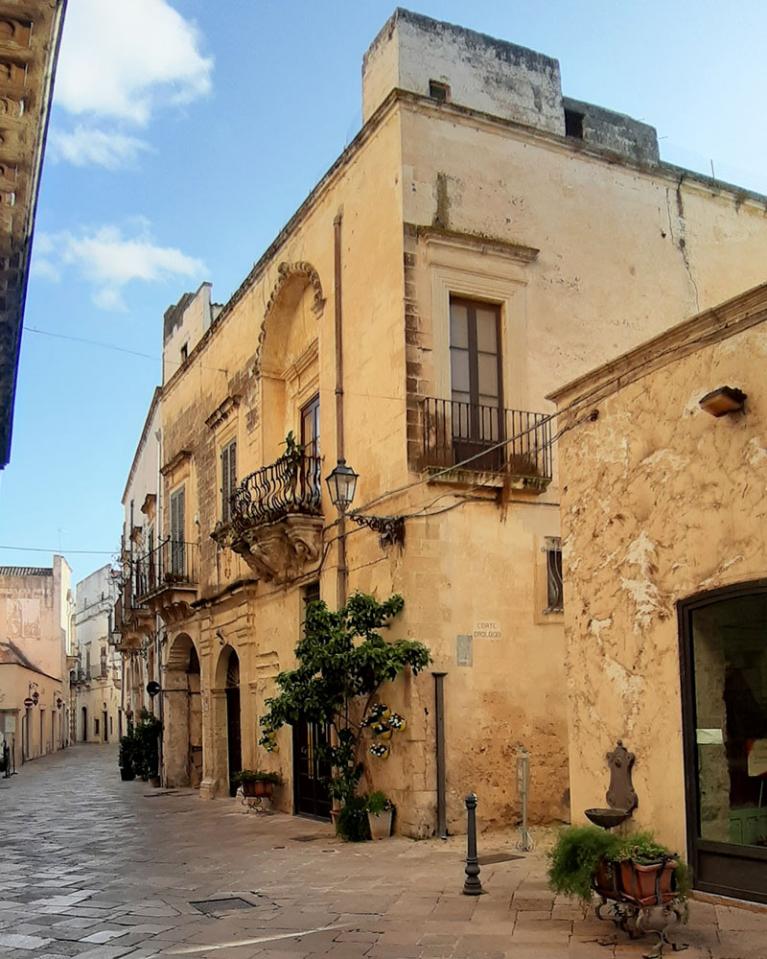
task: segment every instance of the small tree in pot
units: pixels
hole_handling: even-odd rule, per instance
[[[321,748],[321,757],[333,770],[328,792],[342,807],[337,824],[338,832],[347,839],[368,839],[366,800],[357,794],[357,787],[364,770],[362,759],[362,722],[381,684],[393,681],[408,668],[417,673],[432,661],[428,649],[420,642],[402,639],[387,643],[378,631],[403,609],[404,602],[401,596],[395,595],[381,603],[368,594],[356,593],[339,611],[331,611],[323,601],[307,604],[304,637],[296,647],[297,668],[277,675],[278,695],[267,700],[268,711],[260,720],[264,732],[259,743],[269,751],[275,749],[275,731],[284,725],[304,720],[331,727],[332,743]]]

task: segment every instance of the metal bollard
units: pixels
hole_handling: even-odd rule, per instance
[[[465,803],[467,811],[467,854],[465,870],[466,877],[462,891],[464,895],[478,896],[484,892],[479,876],[480,870],[477,853],[476,810],[478,802],[476,794],[472,793],[465,797]]]

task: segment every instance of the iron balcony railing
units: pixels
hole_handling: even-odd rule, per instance
[[[197,544],[185,542],[181,540],[167,539],[158,546],[134,561],[133,575],[134,579],[135,599],[140,603],[147,597],[163,589],[173,586],[195,586],[197,581]]]
[[[461,469],[476,472],[502,474],[527,480],[536,485],[546,485],[552,477],[551,420],[546,414],[427,397],[423,402],[422,415],[423,430],[422,463],[423,468],[445,469],[462,464]]]
[[[235,530],[240,531],[280,520],[291,514],[321,515],[321,458],[292,450],[271,464],[249,474],[237,487],[231,497],[231,523]]]

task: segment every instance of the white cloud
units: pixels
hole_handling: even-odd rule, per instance
[[[69,267],[93,287],[92,301],[102,309],[113,311],[127,309],[122,294],[124,287],[133,282],[157,283],[180,278],[190,278],[199,283],[206,270],[202,261],[186,254],[177,248],[160,246],[153,241],[146,220],[138,219],[135,223],[136,231],[134,236],[126,236],[120,227],[109,225],[75,234],[69,231],[38,236],[36,243],[35,269],[38,275],[50,279],[56,279],[62,272],[62,267]]]
[[[141,153],[151,149],[146,141],[139,138],[114,131],[106,131],[88,127],[78,124],[71,132],[56,130],[52,131],[50,142],[54,159],[60,159],[78,166],[98,165],[111,170],[133,166]]]
[[[55,97],[57,104],[76,115],[87,114],[118,119],[134,125],[145,126],[156,108],[164,104],[185,104],[210,92],[213,59],[201,53],[201,35],[195,24],[182,16],[165,0],[70,0],[65,24],[61,56],[56,79]]]

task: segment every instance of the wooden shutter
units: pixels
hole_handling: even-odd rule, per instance
[[[237,444],[235,440],[222,449],[221,456],[222,484],[221,486],[222,502],[221,514],[223,522],[228,522],[231,517],[231,499],[236,486],[236,450]]]
[[[170,535],[173,542],[183,542],[185,537],[185,488],[182,487],[172,494],[171,499]]]

